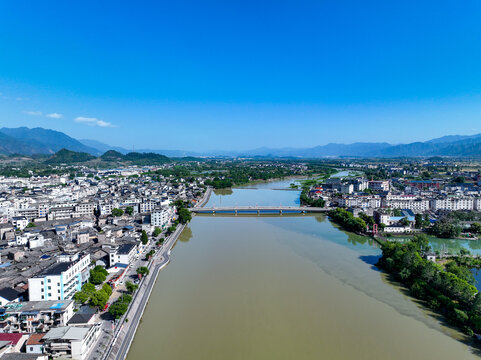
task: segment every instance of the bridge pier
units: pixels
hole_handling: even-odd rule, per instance
[[[257,210],[257,215],[260,215],[260,210]]]
[[[281,215],[283,214],[282,209],[279,210],[279,211],[280,216]]]

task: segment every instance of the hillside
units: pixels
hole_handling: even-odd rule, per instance
[[[9,151],[8,153],[21,153],[26,155],[41,154],[52,154],[62,149],[67,149],[72,151],[88,153],[94,155],[100,155],[101,153],[96,149],[87,146],[75,139],[61,132],[42,128],[34,128],[21,127],[17,128],[1,128],[0,132],[17,142],[10,142]],[[28,147],[24,147],[27,142]]]
[[[45,161],[46,164],[53,165],[68,164],[68,165],[72,164],[76,164],[86,162],[95,159],[96,157],[87,153],[80,152],[76,152],[65,149],[62,149]]]

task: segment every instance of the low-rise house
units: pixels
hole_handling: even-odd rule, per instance
[[[109,266],[111,267],[119,263],[128,265],[132,263],[137,255],[138,251],[138,247],[137,244],[132,242],[133,243],[126,243],[121,245],[117,247],[111,247],[109,253]]]
[[[5,287],[7,288],[4,288],[0,289],[0,306],[3,306],[10,303],[17,303],[21,301],[23,301],[23,294],[12,288]]]
[[[35,333],[31,334],[26,343],[25,348],[27,354],[43,354],[44,350],[43,338],[45,334],[46,333]]]

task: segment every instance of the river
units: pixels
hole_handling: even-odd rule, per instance
[[[201,215],[195,216],[173,249],[171,263],[160,273],[128,356],[129,360],[152,359],[180,360],[201,359],[209,360],[266,359],[467,359],[476,358],[473,349],[463,343],[462,334],[444,326],[374,267],[380,252],[377,244],[366,238],[345,233],[329,222],[324,215],[238,216]],[[292,180],[257,184],[247,188],[213,192],[208,205],[298,205],[299,191],[275,190],[288,187]]]

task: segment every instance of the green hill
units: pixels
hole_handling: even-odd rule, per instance
[[[44,163],[52,165],[69,164],[73,164],[85,162],[96,159],[96,157],[87,153],[80,152],[76,152],[65,149],[62,149],[56,153],[47,160]]]

